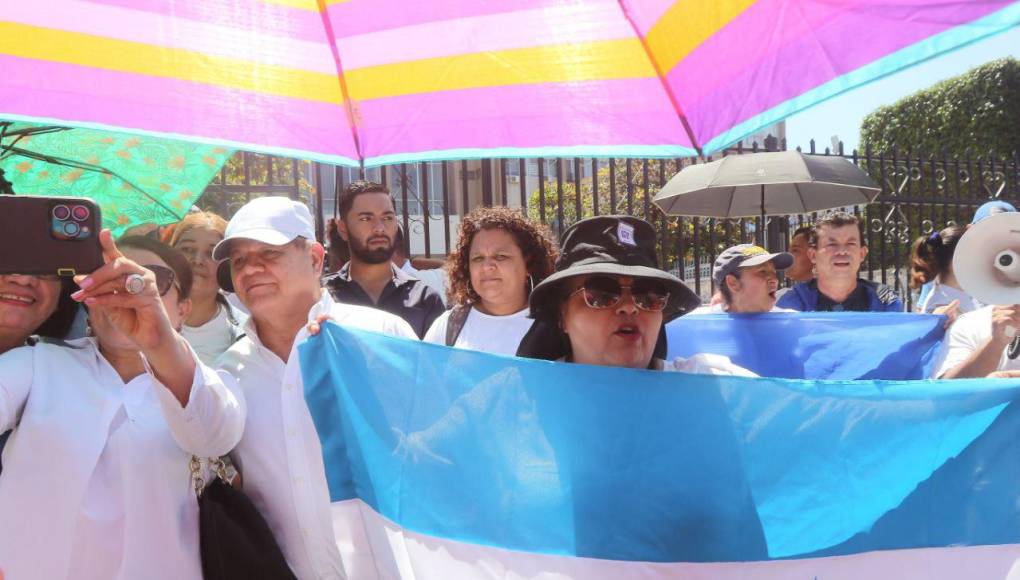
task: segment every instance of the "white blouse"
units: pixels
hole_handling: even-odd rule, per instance
[[[4,451],[0,481],[0,565],[9,579],[201,579],[198,536],[198,507],[190,479],[189,462],[191,454],[206,457],[225,455],[238,443],[244,428],[245,404],[233,378],[197,363],[188,405],[184,407],[149,371],[125,383],[101,354],[94,339],[80,339],[61,345],[44,343],[15,349],[0,356],[0,431],[16,427]]]

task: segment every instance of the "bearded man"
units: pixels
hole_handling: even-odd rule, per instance
[[[339,271],[325,280],[326,287],[338,302],[372,307],[392,313],[405,320],[421,339],[433,322],[445,309],[440,295],[425,283],[393,265],[391,259],[396,249],[398,225],[393,198],[389,191],[380,184],[368,181],[355,181],[346,187],[340,200],[338,229],[341,236],[348,244],[352,258]]]

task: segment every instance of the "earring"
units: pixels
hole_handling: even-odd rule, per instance
[[[527,294],[530,295],[534,288],[534,284],[532,275],[528,273],[527,280]]]

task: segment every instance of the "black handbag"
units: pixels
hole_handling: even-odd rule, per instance
[[[255,578],[267,580],[296,580],[270,528],[251,500],[243,492],[230,485],[237,473],[227,457],[209,460],[215,475],[207,485],[201,476],[201,460],[192,456],[190,467],[199,507],[200,554],[204,580],[249,580]]]

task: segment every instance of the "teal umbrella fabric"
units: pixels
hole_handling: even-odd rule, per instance
[[[14,193],[22,195],[61,195],[92,198],[101,207],[104,226],[119,235],[132,226],[149,223],[164,225],[178,222],[199,198],[208,184],[235,151],[222,147],[160,138],[86,129],[68,128],[16,122],[0,122],[0,166]]]

